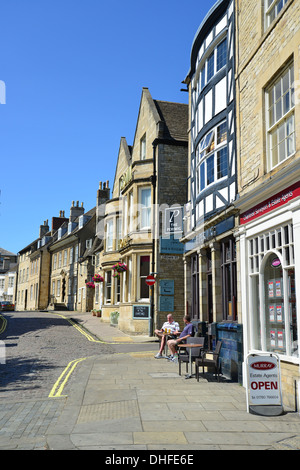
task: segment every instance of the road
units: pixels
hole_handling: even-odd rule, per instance
[[[47,397],[58,378],[69,363],[76,359],[97,355],[110,354],[114,351],[111,346],[106,344],[87,341],[86,337],[78,332],[68,321],[54,314],[39,312],[5,312],[4,315],[7,321],[7,326],[0,339],[5,343],[6,363],[0,366],[1,373],[0,380],[0,398],[14,399],[35,398],[42,398]]]
[[[26,438],[28,442],[28,448],[39,448],[39,437],[42,450],[45,444],[45,439],[44,435],[49,425],[54,423],[59,417],[63,411],[68,393],[73,384],[80,381],[80,368],[75,366],[79,359],[98,356],[103,359],[103,355],[140,350],[149,346],[140,344],[112,345],[99,341],[95,342],[89,341],[83,330],[76,328],[76,324],[69,321],[61,315],[47,312],[28,312],[3,312],[2,316],[6,321],[5,328],[1,329],[0,340],[5,352],[5,358],[0,365],[0,449],[9,449],[12,441],[16,442],[22,437],[22,448],[26,448]]]

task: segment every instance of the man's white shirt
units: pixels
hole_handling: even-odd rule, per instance
[[[170,334],[174,334],[173,333],[180,330],[179,323],[174,321],[171,323],[168,322],[168,321],[163,324],[162,328],[163,332],[165,329],[170,330]]]

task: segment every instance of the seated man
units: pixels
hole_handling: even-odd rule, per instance
[[[183,319],[185,326],[178,339],[172,339],[167,342],[168,346],[171,352],[171,356],[170,359],[174,362],[178,362],[178,355],[176,351],[176,346],[180,343],[184,343],[188,337],[193,336],[194,336],[194,325],[191,323],[189,315],[185,315]]]
[[[172,314],[168,314],[167,317],[167,321],[165,322],[160,330],[156,329],[155,333],[161,340],[160,348],[159,353],[154,357],[158,359],[164,357],[162,354],[164,349],[166,340],[166,336],[163,332],[170,330],[169,336],[173,338],[175,338],[180,334],[179,330],[180,330],[178,322],[175,322],[173,318]]]

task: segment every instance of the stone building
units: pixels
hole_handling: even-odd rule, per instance
[[[217,339],[223,339],[222,354],[222,372],[232,378],[241,380],[241,319],[237,307],[237,253],[234,232],[238,223],[234,204],[237,192],[236,141],[235,58],[235,9],[233,0],[218,0],[210,10],[202,22],[196,34],[192,45],[190,69],[184,81],[188,85],[190,110],[189,115],[189,172],[188,201],[185,213],[185,231],[182,241],[185,245],[185,302],[187,310],[195,321],[198,321],[202,334],[207,336],[208,347],[213,349]]]
[[[0,301],[8,301],[14,303],[15,301],[15,295],[17,272],[17,255],[2,248],[0,248]]]
[[[51,256],[50,281],[50,296],[49,309],[87,311],[92,309],[93,303],[93,293],[88,290],[86,283],[90,280],[93,270],[91,259],[87,254],[92,247],[95,235],[96,220],[95,207],[86,213],[82,203],[79,207],[79,201],[75,204],[73,200],[70,210],[70,215],[58,229],[56,239],[49,248]]]
[[[39,237],[27,246],[18,252],[18,270],[16,303],[15,308],[17,311],[30,310],[42,310],[46,308],[48,304],[49,288],[50,262],[50,255],[48,248],[53,239],[53,234],[48,225],[48,219],[40,226]],[[63,223],[63,217],[52,219],[57,219],[57,224]]]
[[[300,59],[299,55],[300,33],[300,2],[295,0],[274,1],[239,0],[237,4],[236,17],[237,45],[237,66],[236,81],[237,85],[238,183],[239,198],[234,205],[240,212],[240,226],[237,235],[240,257],[238,302],[242,318],[244,334],[244,358],[250,353],[265,351],[278,354],[281,360],[281,367],[284,404],[295,409],[297,399],[299,408],[299,354],[298,340],[300,325],[300,195],[300,120],[299,85]]]
[[[128,145],[125,137],[121,137],[112,195],[105,208],[104,245],[96,260],[95,273],[103,275],[104,281],[100,288],[100,304],[102,308],[102,317],[104,321],[110,321],[111,313],[117,311],[119,328],[124,331],[147,334],[152,334],[154,327],[159,326],[165,321],[167,313],[171,312],[182,325],[184,302],[183,264],[182,260],[183,246],[179,241],[181,234],[182,208],[186,200],[188,105],[153,100],[148,89],[143,87],[133,145]],[[151,291],[145,281],[150,272],[156,277],[156,282]],[[126,270],[120,273],[116,272],[117,263],[125,264]]]

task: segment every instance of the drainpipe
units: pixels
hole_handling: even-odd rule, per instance
[[[159,142],[158,139],[155,139],[152,144],[153,148],[153,175],[151,176],[152,190],[152,208],[153,206],[152,215],[152,265],[151,270],[153,275],[155,272],[155,245],[156,223],[156,215],[155,211],[156,197],[156,182],[157,178],[156,171],[156,149]],[[151,297],[150,306],[150,310],[149,331],[149,336],[153,336],[154,324],[154,286],[150,286],[150,299]]]

